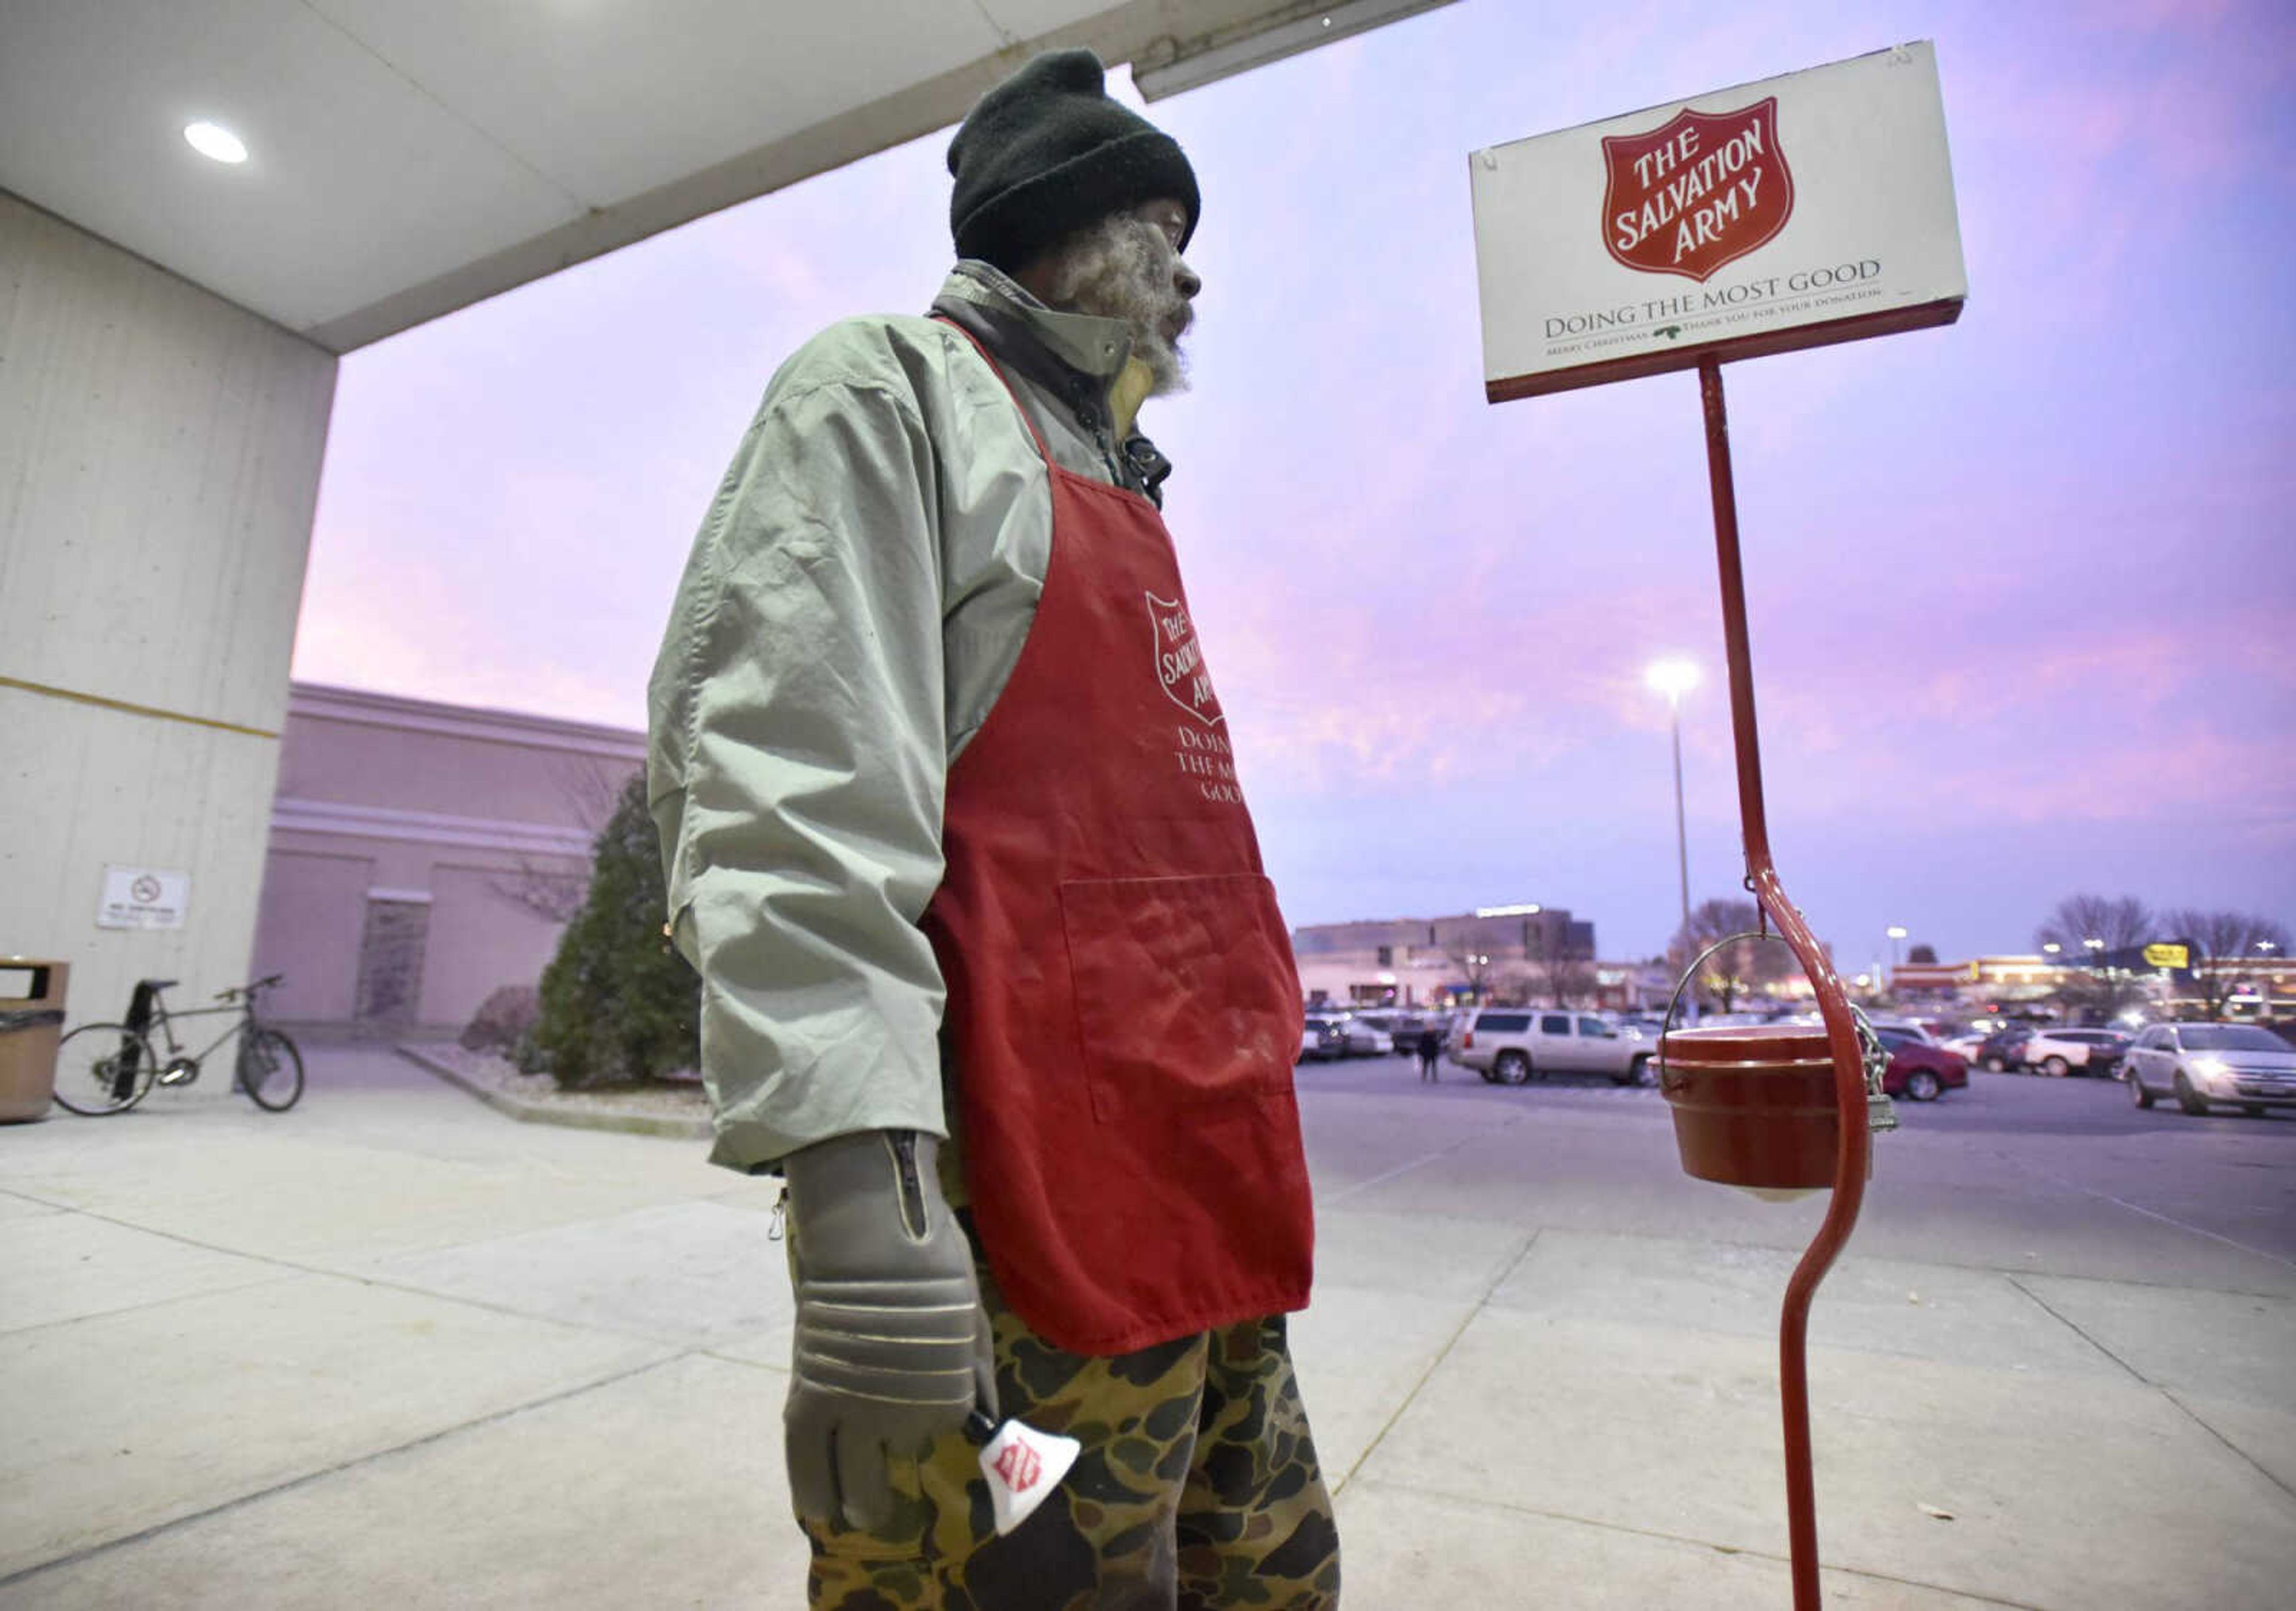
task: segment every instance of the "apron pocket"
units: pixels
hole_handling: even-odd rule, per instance
[[[1290,944],[1268,879],[1259,874],[1065,882],[1059,891],[1084,1061],[1095,1117],[1111,1123],[1129,1114],[1165,1113],[1267,1096],[1290,1090],[1303,1010]]]

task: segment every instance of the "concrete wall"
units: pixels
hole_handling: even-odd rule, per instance
[[[554,951],[562,925],[520,897],[544,886],[576,891],[586,881],[594,840],[624,782],[644,765],[644,735],[626,730],[339,688],[297,684],[290,700],[254,969],[287,976],[275,1002],[281,1017],[303,1023],[356,1024],[374,1033],[459,1029],[496,987],[536,982]]]
[[[337,364],[325,351],[0,192],[0,951],[70,961],[73,1022],[119,1016],[135,977],[175,977],[181,1004],[247,979],[295,626]],[[184,927],[148,932],[96,926],[106,863],[183,871],[191,878]]]

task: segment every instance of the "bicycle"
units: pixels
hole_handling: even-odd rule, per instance
[[[291,1108],[302,1094],[305,1075],[300,1052],[287,1034],[259,1021],[260,993],[279,984],[283,976],[276,975],[217,994],[223,1006],[170,1012],[161,994],[176,981],[146,979],[135,985],[126,1021],[82,1026],[63,1037],[58,1048],[54,1100],[69,1111],[91,1117],[123,1112],[135,1106],[155,1085],[184,1086],[198,1079],[204,1060],[235,1035],[240,1036],[233,1089],[244,1091],[258,1107],[277,1113]],[[175,1035],[175,1020],[236,1011],[240,1019],[204,1050],[188,1054]],[[154,1031],[165,1038],[168,1059],[161,1064],[151,1042]]]

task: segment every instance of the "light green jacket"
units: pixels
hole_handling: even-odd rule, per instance
[[[946,774],[1004,688],[1033,619],[1051,550],[1050,477],[1004,383],[959,331],[923,316],[873,316],[840,322],[806,344],[775,374],[700,528],[650,682],[649,798],[663,846],[672,936],[702,977],[701,1059],[716,1116],[715,1163],[751,1171],[807,1144],[856,1130],[890,1127],[947,1134],[938,1036],[944,999],[941,974],[918,921],[944,874],[940,842]],[[1062,467],[1147,491],[1136,466],[1166,468],[1143,439],[1107,443],[1108,391],[1130,352],[1121,323],[1050,311],[988,264],[960,263],[934,306],[982,329]]]

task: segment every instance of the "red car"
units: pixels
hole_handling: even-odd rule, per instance
[[[1915,1101],[1934,1101],[1943,1088],[1965,1088],[1968,1084],[1968,1062],[1964,1057],[1897,1030],[1882,1027],[1874,1032],[1891,1055],[1883,1077],[1884,1092],[1891,1097],[1905,1096]]]

